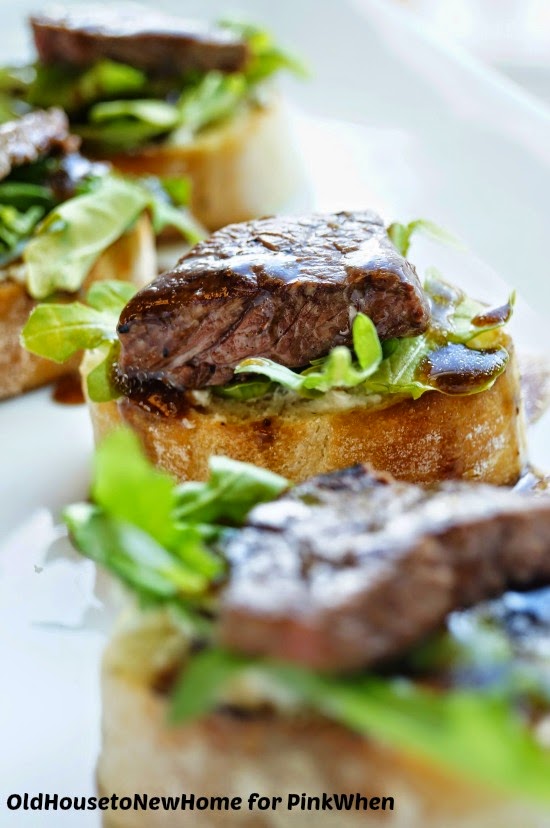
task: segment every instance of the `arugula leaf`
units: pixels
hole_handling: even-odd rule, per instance
[[[251,53],[251,58],[244,71],[248,84],[253,85],[265,80],[280,71],[286,70],[302,78],[307,78],[309,73],[303,62],[291,54],[279,48],[276,44],[272,35],[267,31],[250,24],[237,21],[223,20],[219,24],[232,31],[247,42]]]
[[[185,239],[192,245],[205,238],[207,233],[204,227],[194,218],[190,212],[180,205],[185,202],[179,201],[178,207],[168,191],[164,182],[153,176],[140,177],[136,182],[147,191],[149,200],[148,205],[151,215],[154,232],[158,235],[167,227],[173,227],[178,230]],[[189,198],[190,192],[190,182],[186,179],[179,179],[176,184],[169,179],[168,185],[180,200],[184,197]]]
[[[129,430],[121,430],[114,433],[101,443],[95,454],[92,496],[96,504],[108,512],[110,516],[131,524],[144,531],[162,545],[169,546],[174,539],[175,531],[171,517],[174,505],[175,482],[169,475],[154,468],[143,454],[137,436]]]
[[[131,283],[118,280],[102,280],[91,285],[86,296],[87,303],[93,308],[99,311],[104,311],[108,312],[117,319],[125,306],[137,291],[137,286]]]
[[[385,341],[381,346],[372,321],[362,314],[358,314],[353,324],[353,345],[360,366],[354,365],[349,349],[341,346],[334,348],[326,358],[314,361],[313,365],[299,374],[266,358],[250,358],[241,362],[235,369],[236,374],[249,372],[260,374],[304,397],[311,397],[335,388],[359,387],[365,394],[395,394],[418,398],[427,391],[455,394],[479,393],[490,388],[505,369],[509,358],[506,350],[500,346],[490,349],[462,348],[459,354],[457,348],[470,342],[480,335],[506,324],[512,313],[514,296],[501,308],[489,310],[482,304],[471,299],[458,289],[445,283],[433,269],[424,286],[432,304],[433,315],[430,330],[418,336]],[[454,383],[444,381],[431,362],[437,362],[450,375],[450,364],[453,358],[460,357],[462,377]]]
[[[207,233],[203,226],[195,219],[191,212],[180,207],[173,206],[169,201],[159,198],[152,197],[149,204],[154,232],[158,236],[166,227],[172,227],[179,231],[189,244],[193,245],[205,238]]]
[[[182,597],[186,598],[203,593],[207,586],[207,579],[195,572],[173,556],[149,534],[132,524],[113,517],[92,505],[82,503],[72,505],[66,508],[63,515],[74,543],[84,555],[107,568],[144,598],[156,602]]]
[[[165,192],[166,192],[173,203],[178,206],[184,206],[188,205],[191,199],[191,183],[189,178],[162,178],[160,182]]]
[[[21,344],[31,352],[57,362],[63,362],[80,350],[102,348],[107,355],[112,353],[111,348],[116,345],[116,326],[122,309],[137,290],[136,286],[125,282],[105,280],[93,284],[87,294],[88,305],[79,302],[67,303],[43,303],[34,308],[21,334]],[[93,401],[105,401],[105,392],[100,390],[98,399],[88,382],[88,390]],[[92,387],[97,382],[101,388],[99,365],[98,373],[91,383]],[[111,367],[103,363],[101,372],[105,372]]]
[[[138,438],[129,430],[120,430],[109,435],[100,445],[96,453],[92,491],[94,505],[76,504],[65,510],[64,517],[74,542],[81,552],[112,571],[144,599],[157,603],[203,596],[223,570],[224,562],[204,546],[202,527],[178,519],[175,513],[176,484],[169,475],[156,469],[144,456]]]
[[[136,100],[123,100],[100,102],[90,108],[86,125],[75,125],[75,131],[87,140],[107,146],[114,150],[127,151],[149,140],[166,134],[175,128],[180,122],[178,107],[161,100],[151,99],[140,99]]]
[[[257,381],[250,381],[230,383],[224,386],[214,386],[212,390],[219,397],[241,401],[245,401],[258,398],[263,396],[272,390],[272,383],[268,380],[265,381],[259,380]]]
[[[144,89],[147,83],[147,76],[140,70],[126,64],[104,59],[83,70],[63,64],[44,64],[38,61],[34,67],[34,78],[27,86],[24,93],[25,100],[32,106],[46,108],[57,105],[70,113],[80,110],[94,102],[126,94],[134,94]]]
[[[4,264],[13,259],[18,257],[25,243],[44,214],[44,208],[38,205],[29,207],[23,210],[19,210],[15,206],[0,203],[0,264]]]
[[[90,400],[94,402],[107,402],[118,398],[120,394],[113,384],[112,379],[113,366],[118,358],[120,350],[120,345],[117,341],[112,343],[105,343],[99,346],[98,350],[102,357],[101,361],[96,364],[86,375],[86,385],[87,395]]]
[[[243,359],[234,369],[235,374],[247,373],[259,374],[268,377],[271,381],[279,384],[284,387],[297,393],[303,392],[303,380],[301,375],[286,367],[266,358],[260,357]]]
[[[289,487],[289,482],[284,478],[266,469],[221,457],[211,457],[209,464],[210,476],[206,483],[184,483],[177,488],[175,513],[179,520],[211,524],[225,523],[240,524],[254,505],[271,500]]]
[[[217,705],[221,698],[225,685],[243,670],[249,664],[249,660],[234,654],[213,648],[208,648],[196,658],[192,658],[179,679],[171,697],[171,702],[169,710],[169,720],[175,724],[191,721],[211,712]]]
[[[170,712],[171,721],[182,723],[205,715],[223,701],[232,684],[254,675],[281,689],[297,702],[357,732],[501,790],[549,802],[550,755],[539,746],[514,709],[515,696],[509,685],[487,691],[454,690],[435,692],[413,682],[394,677],[358,676],[336,677],[319,675],[298,666],[250,658],[211,648],[191,657],[174,690]],[[187,617],[205,604],[212,581],[222,573],[223,563],[202,544],[204,521],[226,519],[241,523],[251,503],[274,497],[287,482],[262,470],[219,457],[213,464],[211,480],[206,484],[187,484],[178,488],[168,476],[152,468],[142,456],[136,436],[130,433],[117,433],[107,438],[99,449],[93,490],[97,505],[77,504],[67,508],[64,516],[75,544],[83,553],[115,573],[146,602],[170,607]]]
[[[416,337],[393,340],[392,353],[382,361],[378,369],[369,379],[365,387],[368,392],[382,394],[401,394],[410,396],[414,399],[418,399],[425,392],[433,389],[433,386],[418,378],[418,368],[433,348],[428,337],[421,335]]]
[[[206,127],[223,120],[232,115],[237,107],[244,99],[247,93],[247,86],[245,77],[241,74],[228,74],[216,71],[211,71],[206,74],[192,87],[183,91],[177,104],[179,112],[179,127],[170,137],[170,143],[178,144],[190,139],[195,134]]]
[[[358,365],[354,364],[351,353],[346,346],[335,347],[325,359],[319,360],[309,368],[299,374],[266,358],[251,358],[243,360],[235,369],[236,374],[251,372],[264,375],[287,388],[305,396],[313,396],[318,392],[325,392],[334,388],[350,388],[364,383],[377,369],[382,359],[382,348],[374,324],[365,314],[357,314],[353,322],[352,331],[355,352],[359,361]]]
[[[208,713],[223,699],[224,689],[233,681],[253,672],[292,693],[300,702],[355,731],[453,770],[477,782],[482,781],[496,788],[550,802],[548,782],[550,771],[550,755],[539,746],[511,708],[509,700],[481,692],[461,691],[434,692],[400,679],[373,677],[330,677],[318,675],[296,666],[236,657],[220,650],[208,650],[195,656],[185,669],[174,691],[170,713],[171,721],[183,723]]]
[[[18,96],[24,94],[33,80],[35,75],[34,67],[30,66],[5,66],[0,68],[0,94],[10,96]]]
[[[95,505],[77,504],[69,507],[63,515],[75,544],[81,552],[114,572],[143,597],[157,603],[205,595],[224,569],[224,562],[204,544],[205,538],[217,538],[222,529],[217,522],[240,524],[254,504],[271,499],[289,486],[288,481],[268,471],[224,458],[212,458],[210,479],[206,483],[177,485],[169,475],[156,469],[144,456],[138,438],[129,430],[119,430],[104,439],[96,453],[92,491]]]
[[[21,343],[30,352],[59,363],[64,362],[74,354],[83,349],[93,349],[116,339],[116,321],[111,313],[96,310],[79,302],[72,303],[43,303],[34,308],[21,334]]]
[[[161,134],[165,130],[160,130],[158,126],[139,120],[122,118],[97,124],[83,123],[77,123],[73,125],[73,132],[77,134],[95,150],[100,148],[112,152],[127,152],[139,148]]]
[[[422,219],[417,219],[405,225],[397,222],[393,223],[389,226],[387,231],[390,238],[394,245],[401,254],[406,257],[409,251],[411,242],[413,235],[419,232],[423,233],[439,241],[456,245],[458,243],[454,236],[431,221]]]
[[[8,180],[0,181],[0,203],[2,206],[9,205],[20,211],[24,211],[33,208],[42,208],[42,212],[38,214],[40,219],[46,210],[51,209],[55,203],[51,192],[47,187],[37,184],[22,181]]]
[[[482,333],[486,333],[502,326],[510,320],[515,302],[515,293],[512,293],[507,302],[498,308],[487,308],[477,303],[465,296],[457,306],[451,318],[451,329],[448,336],[451,342],[467,343]]]
[[[31,297],[42,299],[57,290],[75,292],[80,289],[89,271],[101,253],[122,235],[148,206],[148,197],[144,189],[116,176],[106,176],[98,180],[92,191],[69,200],[54,208],[38,228],[26,247],[23,256],[28,272],[27,286]]]
[[[178,111],[177,107],[164,101],[152,99],[138,99],[134,100],[123,100],[109,101],[96,104],[89,110],[89,118],[92,123],[102,123],[121,118],[131,118],[160,128],[164,131],[171,129],[178,123]]]

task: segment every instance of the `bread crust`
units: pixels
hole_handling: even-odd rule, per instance
[[[102,156],[123,173],[134,175],[152,175],[162,178],[174,178],[189,177],[192,185],[190,211],[207,228],[212,231],[231,223],[245,221],[275,212],[285,204],[296,190],[299,178],[297,158],[290,135],[286,112],[280,100],[275,96],[260,106],[248,106],[225,123],[205,130],[189,144],[181,145],[166,143],[152,144],[130,153],[106,154]]]
[[[236,826],[271,828],[330,826],[386,826],[390,828],[518,828],[540,828],[548,823],[537,809],[485,789],[416,756],[406,754],[359,735],[314,713],[281,711],[255,712],[248,716],[219,711],[182,726],[168,725],[168,701],[166,695],[153,689],[156,677],[146,669],[141,675],[135,664],[128,669],[129,643],[126,633],[117,633],[108,646],[102,666],[102,748],[96,773],[100,795],[133,796],[136,792],[157,796],[178,796],[193,793],[197,796],[242,796],[244,805],[242,811],[110,811],[103,822],[109,828],[160,828]],[[394,810],[334,812],[286,810],[287,794],[304,792],[309,796],[320,796],[324,793],[358,793],[367,797],[394,797]],[[248,795],[256,790],[263,796],[283,796],[283,802],[275,811],[249,812],[247,805]]]
[[[448,478],[464,478],[501,485],[514,484],[525,464],[525,443],[519,378],[515,357],[510,342],[506,340],[511,356],[507,369],[488,391],[467,396],[447,396],[437,392],[427,392],[418,400],[407,399],[366,408],[358,407],[347,410],[313,412],[295,407],[270,416],[259,415],[257,407],[250,403],[248,417],[242,404],[233,411],[231,404],[223,401],[206,410],[189,409],[181,419],[169,418],[147,412],[126,398],[113,402],[90,405],[96,441],[119,424],[127,424],[138,434],[147,453],[154,463],[181,480],[204,480],[208,475],[208,458],[216,454],[266,467],[296,482],[364,461],[403,480],[425,484]]]
[[[6,399],[50,382],[77,369],[81,358],[80,353],[63,364],[58,364],[30,353],[22,347],[18,339],[31,311],[39,303],[27,293],[24,285],[9,278],[0,282],[0,399]],[[108,279],[116,279],[134,282],[141,287],[154,277],[156,268],[154,240],[149,220],[144,214],[129,231],[114,243],[101,255],[92,268],[80,292],[66,295],[66,300],[71,301],[84,295],[92,282]]]

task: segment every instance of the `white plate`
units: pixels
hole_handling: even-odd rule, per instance
[[[550,116],[537,103],[500,78],[454,50],[447,50],[417,29],[406,15],[382,2],[318,2],[314,0],[240,0],[244,17],[266,22],[282,39],[307,56],[316,74],[307,85],[288,84],[301,113],[294,118],[312,185],[306,196],[317,209],[373,206],[389,220],[426,216],[453,230],[480,256],[421,243],[413,251],[419,265],[438,264],[447,277],[465,285],[478,297],[499,302],[513,284],[536,306],[541,318],[519,303],[515,335],[523,348],[547,352],[550,299],[547,226],[550,196]],[[11,827],[98,826],[97,814],[7,812],[4,799],[8,793],[47,791],[73,795],[93,792],[93,769],[99,741],[98,661],[114,601],[94,588],[94,568],[58,541],[48,554],[47,547],[55,533],[49,512],[86,495],[91,439],[86,410],[55,405],[46,389],[0,405],[0,535],[6,537],[0,552],[0,637],[2,644],[0,798],[0,822]],[[24,54],[26,37],[19,19],[29,1],[2,9],[3,28],[0,37],[3,60]],[[549,424],[543,421],[531,435],[535,460],[550,467]],[[204,15],[227,12],[226,3],[188,0],[186,10]]]

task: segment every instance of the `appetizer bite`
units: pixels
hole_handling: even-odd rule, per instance
[[[147,204],[141,191],[110,175],[106,165],[90,163],[78,153],[79,139],[69,134],[66,116],[58,109],[34,112],[0,127],[0,398],[6,398],[43,384],[78,367],[78,356],[63,364],[56,364],[31,354],[20,345],[20,333],[29,315],[39,300],[56,293],[67,302],[99,280],[128,280],[142,286],[153,277],[155,265],[154,238],[145,210]]]
[[[234,24],[215,25],[184,19],[132,4],[115,6],[95,5],[60,8],[30,17],[39,60],[31,67],[6,72],[2,84],[7,99],[18,99],[32,106],[61,106],[69,115],[73,131],[81,135],[87,152],[110,161],[124,173],[172,178],[189,177],[192,183],[192,212],[210,230],[271,212],[281,207],[296,188],[296,164],[280,99],[270,81],[281,69],[299,70],[299,65],[276,46],[268,34],[252,27]]]
[[[511,302],[491,311],[432,274],[421,286],[413,265],[405,258],[413,226],[393,225],[388,232],[378,215],[368,211],[265,219],[229,226],[194,247],[178,264],[123,305],[116,332],[99,319],[93,345],[103,344],[82,365],[97,439],[121,422],[131,425],[153,460],[180,479],[206,479],[209,457],[217,454],[255,463],[295,481],[362,461],[412,482],[430,482],[455,476],[500,484],[514,483],[524,466],[524,441],[519,382],[512,343],[503,328],[511,312]],[[55,359],[64,359],[71,350],[89,346],[90,326],[86,308],[79,328],[79,309],[45,306],[35,311],[24,332],[25,345],[34,352]]]
[[[461,481],[420,488],[360,466],[310,480],[296,487],[270,472],[223,458],[212,458],[209,482],[178,485],[144,461],[134,434],[121,432],[106,438],[97,455],[92,503],[68,507],[64,516],[76,548],[115,574],[142,604],[126,613],[105,653],[102,670],[103,740],[97,776],[100,795],[134,798],[139,791],[141,805],[105,812],[105,826],[253,825],[310,825],[336,817],[318,811],[338,811],[337,825],[405,825],[409,828],[488,828],[529,828],[546,824],[550,795],[549,711],[548,590],[523,592],[550,584],[550,498]],[[145,810],[149,797],[168,797],[154,810]]]
[[[200,228],[188,214],[174,206],[169,195],[155,178],[128,180],[113,174],[108,164],[89,161],[79,153],[80,138],[70,134],[66,116],[61,110],[53,108],[45,111],[36,110],[0,126],[0,399],[15,395],[48,382],[77,368],[78,358],[60,366],[31,354],[20,345],[21,330],[38,301],[53,296],[64,304],[85,293],[101,279],[133,282],[134,290],[150,281],[156,273],[156,265],[153,230],[160,232],[169,225],[191,242],[201,237]],[[113,293],[127,298],[134,293],[115,286]]]

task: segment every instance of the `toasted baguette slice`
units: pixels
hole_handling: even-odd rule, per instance
[[[24,286],[24,264],[20,261],[8,267],[6,272],[7,278],[0,282],[0,399],[4,399],[45,384],[78,368],[80,356],[76,356],[64,364],[58,364],[31,354],[20,345],[19,339],[21,331],[37,301],[30,297]],[[107,279],[117,279],[134,282],[142,287],[156,275],[156,265],[154,239],[148,218],[144,214],[133,228],[108,248],[100,257],[92,268],[80,293],[66,295],[67,301],[72,301],[85,293],[92,282]],[[8,276],[17,267],[17,281]]]
[[[356,734],[320,716],[283,705],[274,708],[272,698],[262,705],[259,695],[251,697],[242,687],[244,716],[221,711],[182,726],[168,725],[168,696],[158,689],[181,654],[177,637],[160,616],[149,614],[116,633],[104,656],[102,672],[102,747],[97,773],[100,795],[132,796],[137,792],[151,796],[240,796],[244,800],[242,810],[108,811],[103,824],[109,828],[161,828],[235,826],[278,828],[289,825],[310,828],[318,826],[409,828],[532,828],[547,824],[537,808],[478,787],[417,757],[396,751]],[[395,809],[340,812],[287,810],[288,793],[304,794],[321,797],[323,793],[358,793],[366,797],[393,797]],[[248,796],[253,792],[283,798],[276,810],[248,811]]]
[[[299,177],[296,155],[290,136],[286,113],[280,101],[274,97],[263,106],[248,106],[228,121],[218,126],[206,129],[190,143],[181,145],[166,143],[152,144],[132,153],[102,156],[122,172],[134,175],[152,175],[162,178],[189,177],[192,185],[191,212],[208,230],[214,230],[231,223],[245,221],[274,212],[284,205],[296,190]]]
[[[519,378],[515,357],[508,338],[502,338],[512,354],[507,369],[490,390],[467,396],[447,396],[437,392],[427,392],[419,400],[405,399],[364,403],[349,407],[352,396],[345,394],[328,396],[321,401],[297,400],[286,405],[263,401],[242,403],[212,397],[204,407],[191,408],[180,418],[169,418],[147,412],[126,398],[113,402],[90,405],[96,441],[119,424],[127,424],[137,433],[152,461],[181,480],[204,480],[208,475],[208,459],[213,455],[222,455],[268,468],[296,482],[361,462],[410,482],[428,483],[447,478],[465,478],[497,484],[513,484],[517,479],[525,463],[525,444]]]

